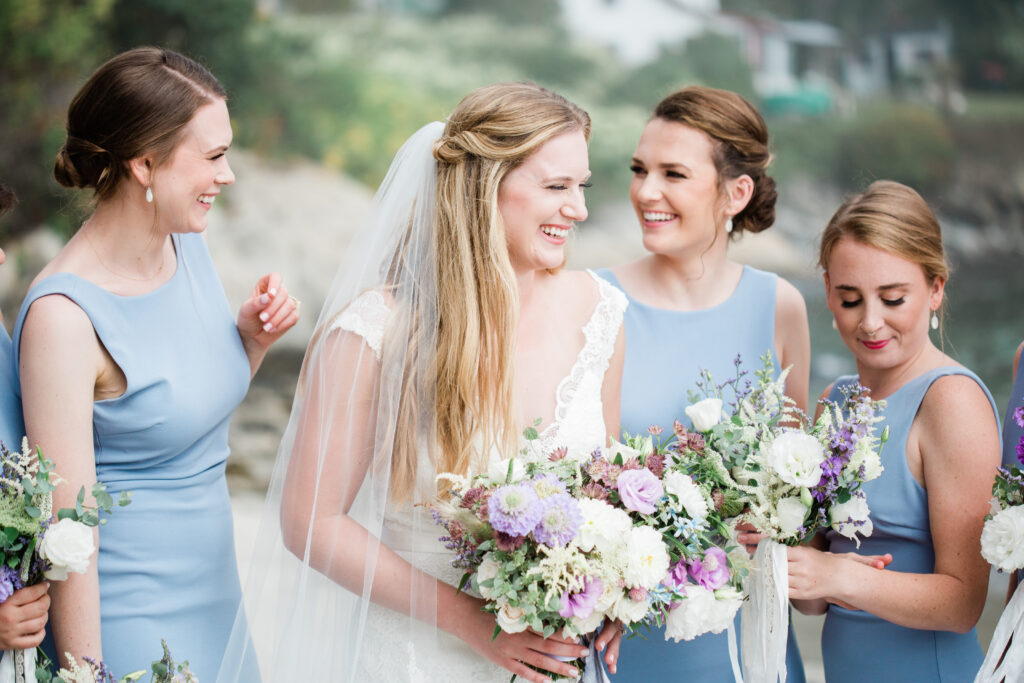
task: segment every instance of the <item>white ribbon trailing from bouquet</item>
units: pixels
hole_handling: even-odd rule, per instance
[[[1017,681],[1024,675],[1024,591],[1018,587],[999,619],[983,663],[975,679],[975,683],[997,683]]]
[[[4,650],[0,662],[0,683],[36,683],[36,659],[37,651],[34,647],[27,650]]]
[[[786,656],[789,622],[788,600],[789,596],[787,556],[786,546],[770,539],[762,539],[754,555],[754,568],[748,581],[748,597],[741,610],[741,655],[743,672],[747,683],[785,683],[787,677]]]

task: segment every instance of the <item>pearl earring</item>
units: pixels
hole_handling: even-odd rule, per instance
[[[932,330],[937,330],[939,327],[939,320],[936,312],[933,311],[930,321],[930,325]]]
[[[733,222],[731,217],[726,219],[725,226],[725,232],[728,234],[732,232],[733,228]]]
[[[838,330],[838,326],[835,317],[833,317],[831,324],[833,330]]]
[[[145,196],[145,200],[148,204],[153,202],[153,193],[151,187],[147,187],[146,189]]]

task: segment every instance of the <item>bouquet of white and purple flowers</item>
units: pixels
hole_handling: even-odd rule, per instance
[[[73,657],[68,655],[69,664],[67,668],[60,668],[56,673],[52,672],[50,666],[39,666],[36,671],[37,683],[136,683],[145,674],[144,670],[134,671],[117,680],[103,662],[98,662],[86,657],[81,664]],[[152,662],[150,683],[199,683],[198,678],[189,670],[188,662],[175,663],[165,641],[161,640],[163,655],[161,659]]]
[[[20,451],[10,451],[0,443],[0,602],[6,601],[16,590],[45,580],[65,580],[69,572],[84,573],[95,549],[91,527],[106,523],[99,515],[100,511],[109,513],[115,503],[102,484],[98,482],[91,488],[96,505],[87,505],[85,487],[79,491],[75,507],[62,509],[52,516],[52,494],[59,480],[53,470],[53,463],[42,456],[38,449],[30,449],[25,438]],[[5,650],[0,665],[0,683],[34,681],[36,669],[36,650]],[[130,496],[123,492],[118,504],[123,507],[130,502]]]
[[[788,369],[776,376],[771,353],[762,356],[762,367],[755,372],[755,381],[746,380],[737,357],[735,378],[717,386],[708,372],[704,372],[686,413],[701,436],[707,465],[714,468],[723,488],[732,491],[743,513],[737,518],[766,536],[754,556],[755,569],[746,585],[748,600],[743,609],[743,660],[747,681],[773,681],[785,677],[785,638],[788,628],[788,581],[785,545],[795,545],[828,528],[851,538],[872,533],[867,502],[860,485],[881,475],[880,446],[887,438],[887,429],[878,438],[873,426],[882,419],[876,412],[883,404],[871,401],[867,390],[859,385],[844,389],[842,403],[823,401],[821,415],[811,426],[784,391]],[[731,389],[734,397],[727,413],[724,409],[723,389]]]
[[[981,555],[999,571],[1010,572],[1024,569],[1024,471],[1017,465],[999,468],[993,487],[990,513],[986,518],[981,537]],[[976,679],[976,683],[998,683],[1024,671],[1024,591],[1018,588],[1002,613],[996,628],[983,664]],[[1024,427],[1024,406],[1018,406],[1011,417],[1019,426]],[[1018,462],[1024,467],[1024,435],[1016,445]]]

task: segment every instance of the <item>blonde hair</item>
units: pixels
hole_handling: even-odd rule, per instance
[[[774,223],[777,194],[775,181],[765,172],[771,160],[767,127],[761,115],[749,101],[734,92],[701,86],[690,86],[668,95],[656,106],[652,118],[678,123],[703,132],[709,136],[714,144],[713,161],[719,177],[719,192],[723,189],[725,180],[748,175],[754,183],[753,193],[745,208],[733,217],[732,239],[745,231],[755,233],[767,229]]]
[[[929,284],[937,278],[947,282],[951,271],[945,255],[939,222],[926,202],[914,189],[893,181],[881,180],[873,183],[862,193],[850,197],[835,212],[821,236],[818,264],[827,273],[830,258],[837,244],[845,237],[896,255],[921,267]],[[941,317],[945,304],[945,298],[939,312]]]
[[[579,131],[589,140],[590,119],[587,113],[561,96],[532,83],[499,83],[473,90],[459,104],[448,119],[443,135],[434,145],[434,156],[438,163],[434,231],[434,245],[437,268],[437,335],[435,356],[430,371],[435,389],[435,464],[437,471],[464,474],[474,465],[481,465],[483,455],[496,445],[506,458],[516,453],[519,432],[514,401],[514,355],[518,305],[517,285],[509,258],[504,228],[497,206],[498,190],[504,178],[548,141],[566,132]],[[414,390],[402,392],[392,464],[391,491],[394,500],[408,499],[415,480],[417,457],[415,424],[418,412]]]

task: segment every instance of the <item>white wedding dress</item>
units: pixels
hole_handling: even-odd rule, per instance
[[[445,632],[429,627],[424,638],[409,639],[410,617],[370,603],[360,646],[359,665],[362,680],[374,683],[453,683],[457,682],[508,683],[510,673],[476,653],[463,641]],[[598,288],[599,301],[583,330],[585,341],[569,374],[557,386],[555,418],[532,445],[534,451],[545,453],[563,445],[572,452],[590,452],[603,445],[606,434],[601,396],[601,388],[621,325],[627,301],[623,293],[591,272]],[[452,553],[438,540],[444,531],[438,525],[425,529],[414,507],[406,505],[386,513],[383,524],[382,542],[414,566],[454,587],[459,583],[464,570],[451,567]],[[368,291],[355,299],[333,326],[361,335],[380,359],[382,342],[390,311],[383,296],[378,291]],[[432,488],[435,475],[427,462],[418,475],[418,482]]]

